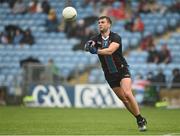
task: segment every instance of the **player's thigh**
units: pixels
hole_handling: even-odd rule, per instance
[[[121,91],[121,87],[115,87],[111,89],[113,90],[115,94],[117,94]]]

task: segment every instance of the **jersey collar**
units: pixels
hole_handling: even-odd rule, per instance
[[[105,40],[107,40],[110,36],[112,32],[110,31],[109,35],[107,37],[103,37],[100,33],[102,39]]]
[[[104,37],[102,36],[103,41],[104,40],[107,40],[109,37],[110,36]]]

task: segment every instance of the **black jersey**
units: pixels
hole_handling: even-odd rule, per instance
[[[122,50],[122,46],[121,37],[117,34],[113,32],[110,32],[109,38],[106,39],[102,38],[101,34],[94,36],[96,37],[90,38],[96,43],[95,45],[96,47],[101,49],[106,48],[108,48],[110,44],[110,43],[115,42],[119,44],[119,48],[111,55],[100,55],[98,54],[99,59],[101,63],[103,70],[105,74],[113,74],[119,72],[120,72],[120,71],[123,67],[127,67],[128,65],[124,57],[123,58]]]

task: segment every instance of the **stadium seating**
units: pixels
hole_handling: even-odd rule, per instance
[[[72,51],[73,45],[80,41],[76,39],[67,39],[65,33],[61,32],[57,33],[46,33],[44,25],[47,15],[41,13],[29,14],[31,13],[23,14],[18,14],[16,15],[12,14],[10,9],[6,3],[1,5],[0,6],[0,17],[4,20],[0,22],[1,28],[0,26],[1,33],[4,29],[5,25],[11,24],[18,25],[20,28],[25,29],[30,28],[34,36],[35,36],[36,42],[33,46],[26,45],[25,44],[23,48],[18,45],[10,45],[12,44],[4,45],[0,45],[0,57],[1,67],[0,65],[1,75],[0,82],[9,86],[13,79],[21,74],[22,70],[19,63],[21,59],[22,60],[30,56],[38,58],[43,64],[47,64],[49,58],[56,60],[55,62],[59,68],[61,74],[64,78],[68,78],[75,70],[79,70],[81,73],[87,66],[87,64],[90,65],[97,63],[97,57],[89,57],[89,54],[85,53],[81,51],[77,52]],[[57,1],[51,1],[52,6],[57,6],[53,8],[60,8],[62,9],[65,3]],[[87,13],[93,9],[87,8]],[[29,1],[24,1],[27,3]],[[90,14],[85,14],[88,15]]]
[[[173,33],[171,37],[171,38],[166,41],[164,40],[160,40],[156,47],[159,50],[163,44],[167,43],[169,49],[170,49],[172,56],[173,60],[172,63],[168,64],[169,65],[162,64],[156,65],[158,64],[148,64],[146,63],[147,57],[147,52],[143,51],[131,51],[127,57],[126,58],[130,66],[130,70],[133,78],[139,73],[146,76],[143,78],[146,78],[147,73],[151,71],[152,72],[156,75],[158,70],[158,69],[162,69],[167,78],[166,80],[169,81],[172,79],[172,70],[175,68],[180,67],[180,61],[178,53],[180,50],[179,44],[180,42],[180,34],[178,33]],[[112,29],[117,31],[118,30],[119,30],[122,37],[123,45],[126,47],[123,47],[127,49],[132,46],[137,47],[138,43],[142,38],[143,36],[150,35],[150,34],[155,36],[157,35],[161,35],[168,31],[169,29],[178,27],[179,26],[180,16],[178,13],[167,13],[163,15],[163,14],[158,13],[152,14],[154,13],[151,13],[147,14],[141,14],[141,19],[142,17],[144,24],[145,22],[145,30],[142,35],[139,33],[137,33],[138,36],[134,35],[134,33],[129,33],[128,35],[128,32],[124,30],[124,21],[118,21]],[[94,83],[100,83],[101,81],[97,82],[97,78],[93,78],[94,73],[96,73],[97,77],[104,76],[101,71],[101,68],[100,70],[94,69],[96,70],[92,70],[89,80],[89,82]],[[162,4],[162,3],[168,6],[172,5],[175,1],[165,1],[167,2],[161,1],[157,1]],[[137,2],[132,2],[131,4],[135,7],[137,6]]]
[[[91,55],[82,51],[73,51],[72,49],[75,44],[80,41],[74,38],[70,39],[67,38],[65,32],[55,32],[47,33],[44,25],[48,15],[41,13],[36,13],[32,14],[28,13],[24,14],[19,14],[15,15],[11,13],[11,9],[9,8],[7,3],[0,4],[0,19],[3,21],[0,21],[0,33],[4,30],[5,25],[11,24],[18,25],[20,28],[25,29],[30,28],[35,38],[36,43],[33,46],[25,45],[22,47],[19,45],[11,45],[13,44],[4,45],[0,44],[0,83],[9,85],[15,78],[19,83],[22,79],[20,75],[23,71],[20,67],[19,61],[28,57],[31,56],[38,58],[45,66],[49,59],[53,59],[59,68],[60,72],[64,78],[68,78],[71,74],[77,70],[81,73],[86,70],[89,66],[98,64],[98,59],[96,55]],[[179,25],[180,19],[180,15],[176,13],[168,13],[164,14],[156,13],[150,13],[148,14],[142,14],[140,15],[142,19],[145,24],[145,30],[143,33],[137,32],[130,32],[125,30],[124,26],[126,22],[123,20],[119,20],[114,23],[112,27],[112,31],[114,31],[121,35],[122,39],[123,47],[123,52],[131,48],[137,48],[139,44],[143,37],[150,34],[155,35],[160,35],[169,30],[169,28],[175,28]],[[180,61],[178,52],[180,51],[179,45],[180,43],[180,37],[179,33],[174,33],[171,38],[167,41],[161,41],[157,44],[157,48],[159,48],[163,42],[167,42],[168,46],[172,53],[173,59],[173,63],[163,67],[162,65],[150,64],[146,64],[147,52],[141,52],[133,51],[126,57],[128,62],[130,65],[131,72],[134,77],[139,72],[145,75],[149,71],[155,71],[159,68],[162,67],[166,75],[171,75],[171,70],[178,65]],[[78,12],[78,20],[88,16],[94,15],[92,4],[82,7],[83,0],[79,1],[72,1],[73,4],[76,8]],[[92,69],[89,76],[89,83],[104,83],[105,81],[103,74],[101,69]],[[56,10],[57,14],[59,20],[61,20],[61,11],[65,5],[66,1],[51,0],[50,3],[52,7]],[[158,0],[158,4],[159,3],[169,6],[173,4],[174,0],[170,1]],[[138,7],[138,1],[134,1],[131,3],[132,9]],[[113,3],[113,7],[117,7],[120,3],[117,2]],[[23,0],[27,5],[29,2],[28,0]],[[90,27],[94,28],[95,24]],[[167,71],[166,67],[170,68]]]

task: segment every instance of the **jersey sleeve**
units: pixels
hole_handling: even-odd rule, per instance
[[[120,44],[118,45],[122,45],[121,42],[121,38],[118,34],[114,34],[112,37],[112,41],[110,42],[114,42]]]
[[[98,37],[94,36],[89,39],[95,41],[98,39],[96,38]]]

